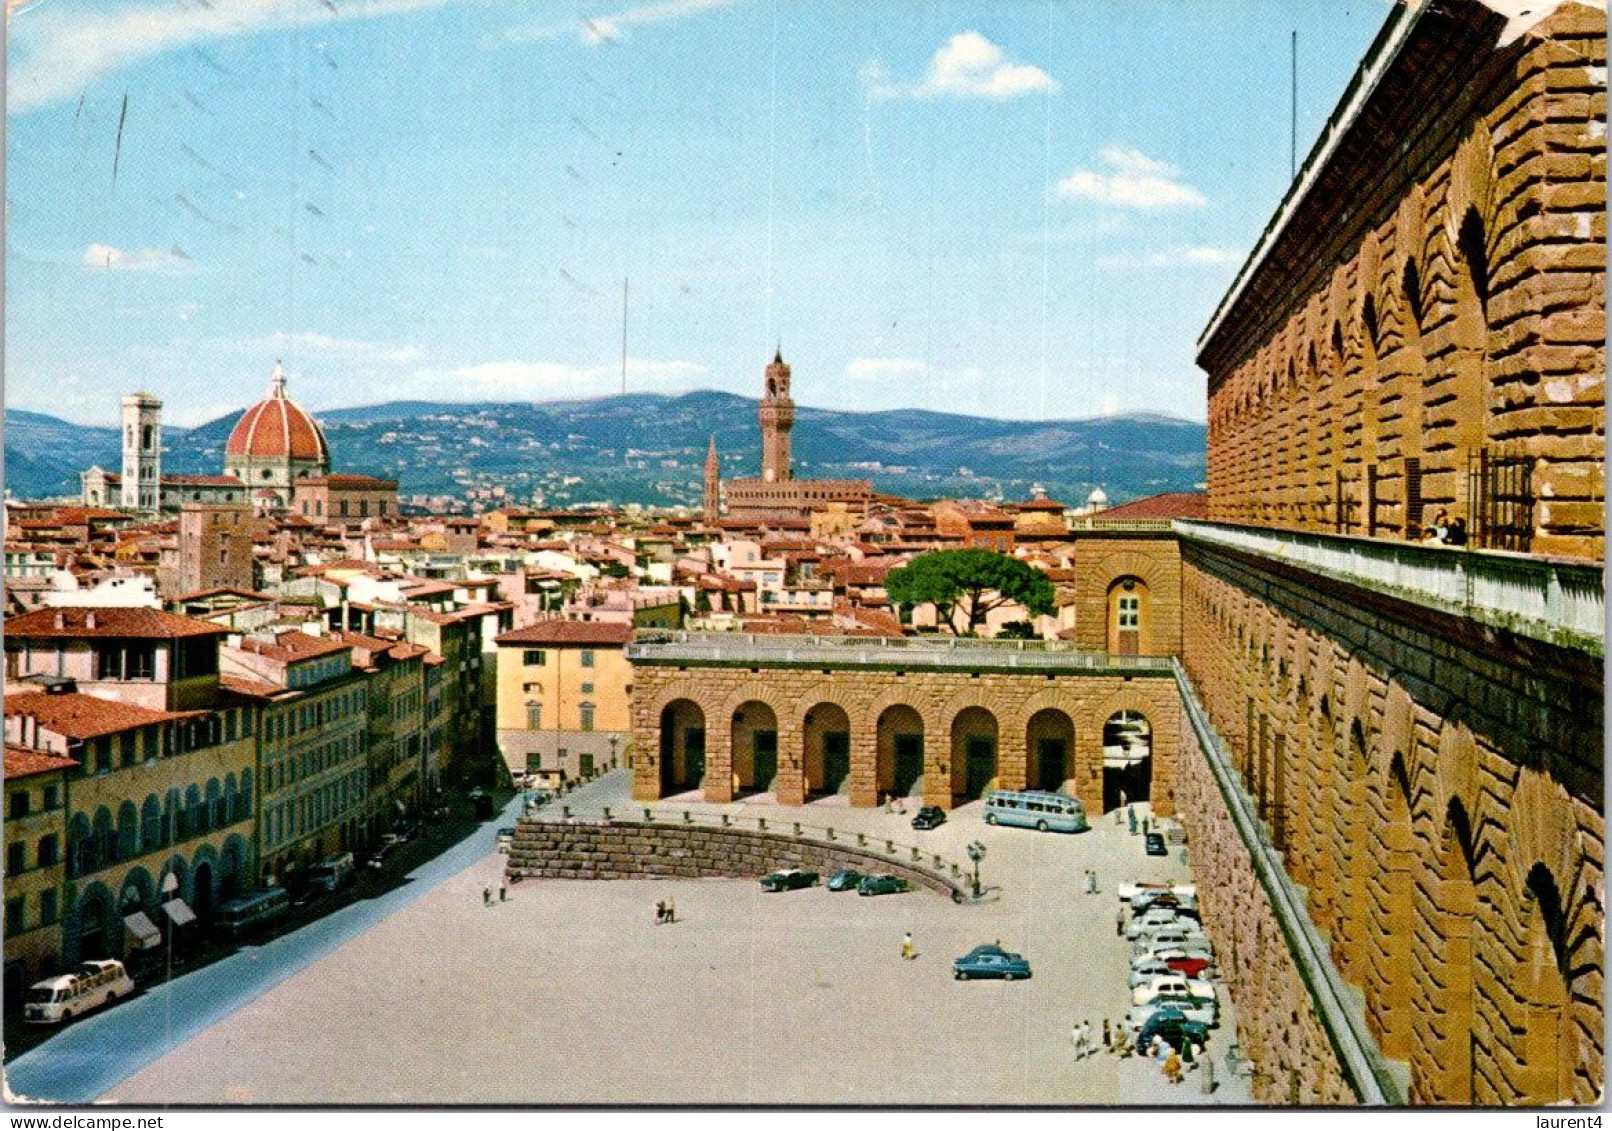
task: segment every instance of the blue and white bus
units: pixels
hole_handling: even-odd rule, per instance
[[[988,795],[985,806],[985,822],[991,825],[1007,825],[1031,828],[1041,831],[1082,832],[1089,829],[1084,808],[1080,801],[1066,795],[1044,791],[1011,791],[995,790]]]

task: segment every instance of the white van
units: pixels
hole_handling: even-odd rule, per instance
[[[121,962],[114,960],[94,960],[83,963],[77,973],[60,975],[37,983],[28,990],[25,1001],[25,1021],[36,1024],[55,1024],[84,1014],[134,992],[135,985]]]
[[[320,862],[310,869],[308,875],[309,886],[328,892],[334,892],[353,880],[355,869],[355,861],[352,853],[345,853]]]

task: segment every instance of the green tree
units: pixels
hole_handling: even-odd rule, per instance
[[[1033,616],[1052,613],[1054,590],[1046,575],[1017,559],[987,550],[967,549],[936,551],[918,556],[905,566],[893,570],[886,576],[885,589],[892,603],[904,607],[933,602],[946,626],[959,635],[953,613],[959,611],[966,615],[966,634],[971,636],[990,611],[1016,601]]]

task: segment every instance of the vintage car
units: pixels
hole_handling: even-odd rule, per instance
[[[888,874],[877,874],[864,877],[857,886],[858,895],[865,896],[905,892],[910,888],[909,882],[903,878]]]
[[[985,944],[975,948],[965,955],[954,960],[954,977],[959,980],[968,980],[978,978],[1000,978],[1008,981],[1031,977],[1031,970],[1028,961],[1021,955],[1009,952],[994,944]]]
[[[817,884],[819,879],[818,873],[792,869],[786,869],[765,876],[759,881],[763,890],[771,892],[785,891],[811,887]]]

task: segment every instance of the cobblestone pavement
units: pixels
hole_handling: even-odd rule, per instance
[[[969,805],[938,831],[914,833],[906,817],[826,803],[799,809],[803,822],[878,833],[962,860],[970,839],[988,845],[982,879],[1001,888],[996,900],[962,908],[926,891],[871,898],[817,889],[765,895],[753,880],[526,881],[510,889],[508,902],[484,907],[483,890],[497,887],[504,857],[491,854],[113,1088],[105,1098],[131,1103],[617,1103],[1176,1104],[1248,1102],[1246,1080],[1226,1081],[1208,1098],[1195,1080],[1169,1086],[1153,1066],[1100,1054],[1074,1061],[1069,1029],[1080,1019],[1120,1018],[1129,1004],[1125,976],[1129,946],[1114,933],[1117,879],[1180,879],[1183,863],[1143,856],[1140,838],[1107,820],[1077,837],[986,827]],[[1035,976],[1026,982],[955,982],[950,960],[975,945],[995,939],[1030,958]],[[617,773],[566,798],[577,816],[626,803],[626,775]],[[1210,1043],[1218,1070],[1231,1037],[1230,1012]],[[674,898],[680,921],[656,927],[653,903]],[[1096,868],[1103,891],[1094,897],[1077,891],[1084,868]],[[920,954],[911,962],[899,958],[902,934],[912,931]],[[656,808],[756,811],[678,801]]]

